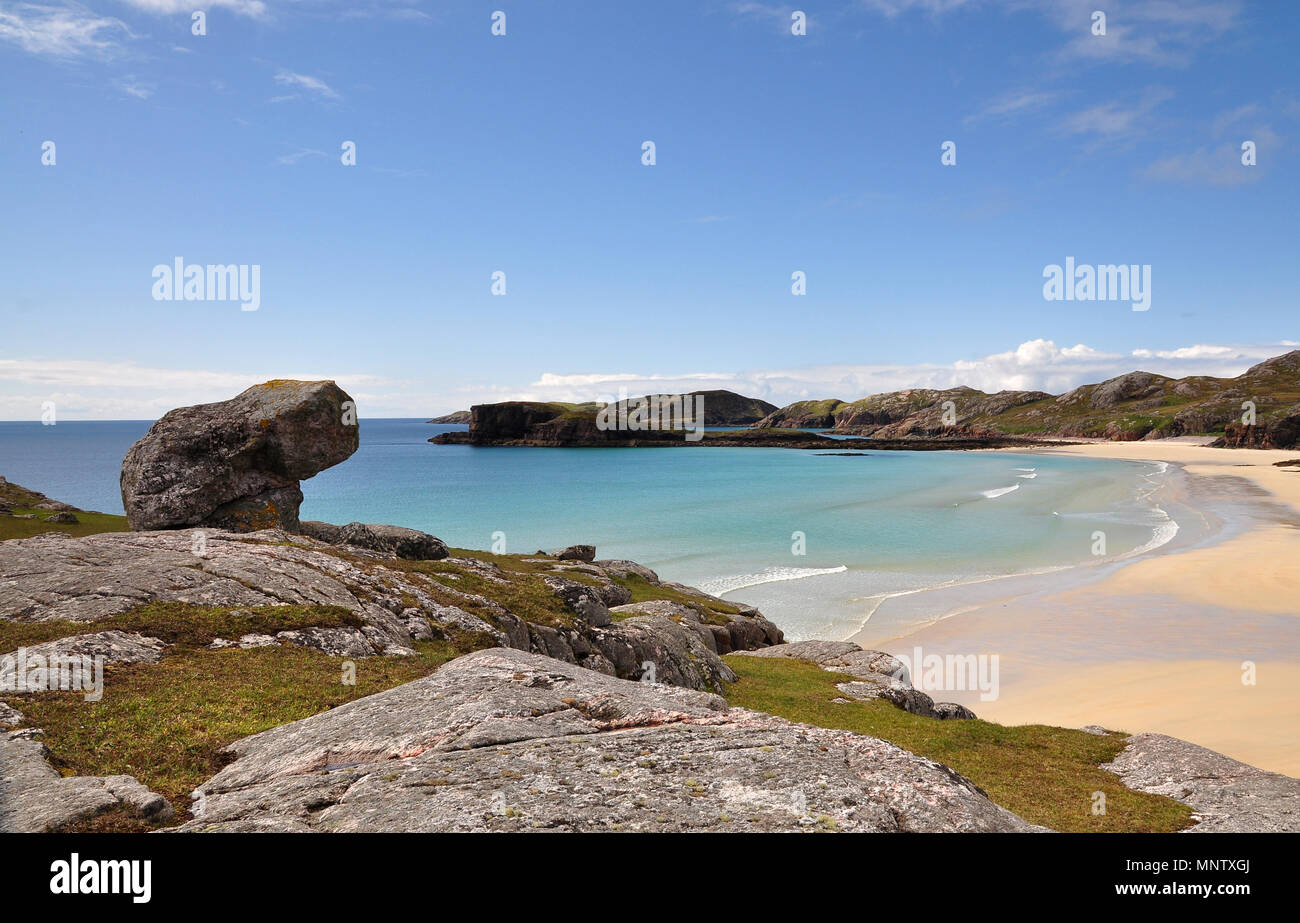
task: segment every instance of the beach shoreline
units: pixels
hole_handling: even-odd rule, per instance
[[[1192,488],[1177,499],[1194,515],[1205,498],[1233,499],[1248,484],[1254,499],[1243,518],[1205,541],[1153,550],[1062,588],[1045,585],[979,603],[886,640],[861,630],[850,640],[894,653],[998,655],[1001,675],[997,698],[983,702],[978,692],[937,690],[931,694],[967,705],[983,718],[1006,724],[1102,725],[1113,729],[1169,733],[1266,769],[1300,776],[1300,667],[1300,471],[1275,465],[1300,456],[1295,450],[1217,449],[1192,440],[1113,442],[1071,440],[1073,444],[1017,450],[1017,454],[1059,454],[1083,457],[1168,463],[1183,469]]]

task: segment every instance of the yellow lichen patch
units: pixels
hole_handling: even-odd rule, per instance
[[[233,510],[228,518],[242,530],[253,531],[278,527],[280,524],[278,508],[274,502],[268,501],[259,509]]]

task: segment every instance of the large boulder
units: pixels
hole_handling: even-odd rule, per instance
[[[198,788],[194,817],[180,831],[423,832],[478,831],[674,831],[764,832],[813,830],[857,832],[1028,831],[1038,829],[991,801],[980,789],[952,769],[875,738],[800,724],[728,705],[718,696],[649,682],[629,682],[539,655],[497,648],[460,657],[424,678],[237,741],[226,749],[232,760]]]
[[[231,400],[176,409],[166,414],[126,454],[121,471],[121,490],[128,521],[133,530],[157,530],[202,525],[242,532],[275,527],[296,532],[302,495],[298,482],[347,459],[359,446],[359,431],[352,399],[332,381],[277,380],[254,386]]]

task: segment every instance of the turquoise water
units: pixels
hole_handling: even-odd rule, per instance
[[[799,450],[747,448],[537,449],[430,445],[429,435],[461,427],[431,426],[419,420],[362,420],[362,446],[350,460],[303,483],[303,519],[386,522],[424,529],[459,547],[527,552],[581,542],[596,544],[599,556],[636,559],[670,578],[758,605],[793,637],[845,637],[858,627],[883,596],[926,587],[1093,562],[1094,532],[1103,531],[1109,558],[1159,544],[1177,528],[1148,497],[1164,475],[1160,464],[981,452],[876,452],[847,456]],[[150,424],[135,421],[106,423],[0,423],[0,475],[84,508],[121,513],[118,478],[121,456]],[[863,451],[865,445],[828,441],[828,452]]]

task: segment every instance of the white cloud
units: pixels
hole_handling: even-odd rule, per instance
[[[1154,109],[1174,96],[1171,90],[1158,87],[1152,87],[1145,90],[1137,102],[1129,104],[1112,101],[1092,106],[1072,114],[1061,121],[1058,128],[1070,134],[1094,135],[1105,141],[1129,138],[1145,133],[1153,119]]]
[[[140,99],[147,99],[154,94],[154,85],[138,80],[132,75],[117,81],[118,88],[128,95]]]
[[[323,81],[317,78],[288,71],[282,71],[275,75],[275,80],[282,85],[301,88],[319,94],[324,97],[332,99],[340,99],[339,95]]]
[[[963,121],[967,124],[973,124],[988,119],[1008,121],[1018,116],[1039,111],[1060,99],[1063,94],[1053,91],[1020,90],[1005,94],[989,102],[977,112],[969,116]]]
[[[915,10],[933,15],[937,15],[964,7],[974,7],[979,5],[979,0],[863,0],[863,4],[868,8],[891,18]]]
[[[1242,7],[1239,0],[1113,0],[1103,5],[1094,0],[862,0],[864,7],[891,19],[915,12],[936,19],[950,13],[996,11],[1009,13],[1036,12],[1069,38],[1056,56],[1067,61],[1136,61],[1161,66],[1183,66],[1196,49],[1213,42],[1239,22]],[[1108,15],[1105,36],[1092,35],[1092,12],[1100,8]]]
[[[1223,112],[1214,119],[1211,130],[1214,135],[1219,136],[1229,127],[1248,118],[1258,115],[1260,111],[1258,104],[1251,103],[1239,107],[1235,109]]]
[[[155,419],[174,407],[229,399],[251,385],[276,378],[333,379],[353,396],[365,416],[401,415],[404,411],[425,412],[415,408],[422,402],[410,384],[369,375],[353,374],[335,375],[316,370],[295,373],[272,369],[261,373],[228,372],[143,366],[130,362],[53,359],[0,359],[0,419],[40,419],[42,401],[55,401],[58,419]]]
[[[189,16],[198,8],[193,0],[123,0],[129,5],[142,11],[158,15],[173,15],[179,13]],[[267,12],[267,6],[260,0],[206,0],[200,5],[206,10],[217,8],[227,9],[236,14],[255,19],[264,18]]]
[[[0,3],[0,40],[14,43],[29,53],[64,58],[91,56],[106,57],[118,51],[122,40],[133,36],[127,26],[117,19],[96,14],[78,5],[50,7],[24,3]]]
[[[1233,141],[1211,147],[1201,147],[1191,152],[1176,154],[1158,161],[1147,168],[1142,175],[1151,181],[1232,186],[1254,181],[1261,176],[1266,164],[1271,162],[1270,154],[1280,149],[1280,138],[1266,125],[1241,133],[1242,140],[1255,141],[1257,161],[1255,166],[1243,166],[1240,142]]]
[[[300,149],[300,150],[290,154],[283,155],[277,158],[277,163],[281,165],[294,165],[300,160],[309,157],[329,157],[326,153],[318,150],[310,149]]]
[[[759,2],[755,0],[738,0],[729,4],[729,9],[732,14],[742,18],[752,19],[766,22],[780,32],[789,34],[792,21],[791,17],[794,10],[799,9],[798,5],[789,5]],[[814,25],[809,19],[808,28],[813,29]]]

